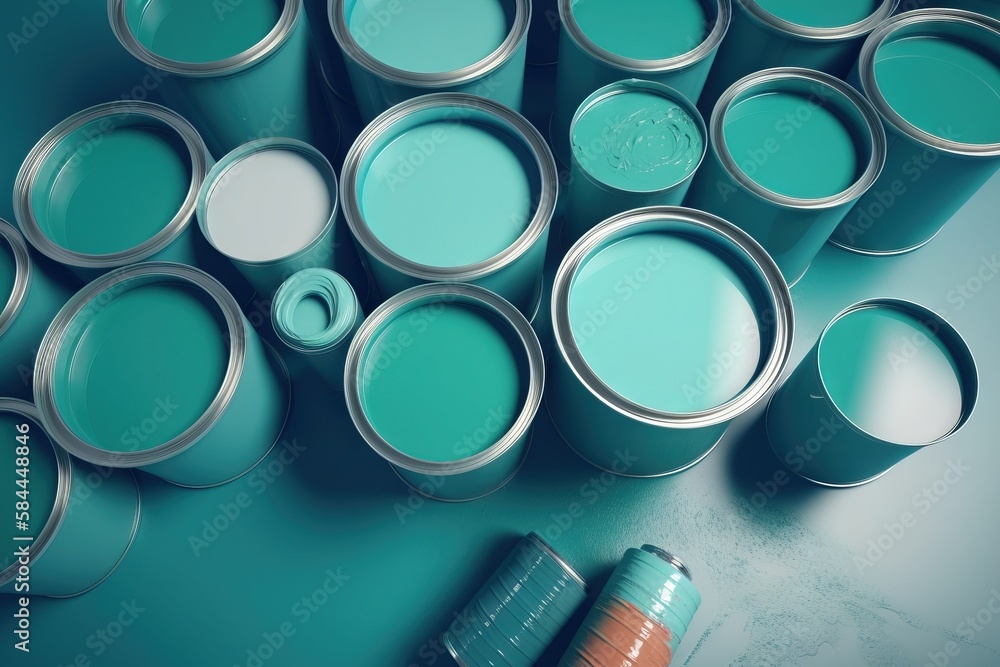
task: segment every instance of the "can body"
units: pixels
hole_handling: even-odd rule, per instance
[[[532,16],[528,40],[527,63],[531,65],[547,65],[554,64],[558,59],[559,25],[558,0],[532,0]]]
[[[46,488],[52,493],[52,508],[41,529],[27,545],[31,553],[30,568],[31,593],[54,597],[69,597],[83,593],[97,586],[111,574],[125,556],[135,536],[140,519],[139,490],[131,471],[94,467],[70,456],[50,441],[39,423],[38,413],[31,404],[11,399],[0,399],[0,409],[5,421],[19,422],[29,427],[24,433],[33,465],[31,475],[42,475],[40,462],[53,469],[43,471],[53,476]],[[15,594],[16,561],[8,569],[0,571],[0,592]],[[32,521],[43,520],[38,514],[33,514]],[[14,442],[14,432],[8,436]],[[52,451],[41,452],[42,447]]]
[[[537,663],[548,646],[586,599],[587,589],[585,582],[560,556],[535,533],[531,533],[520,541],[444,635],[442,642],[459,664],[474,667],[493,665],[501,659],[513,667],[529,667]]]
[[[801,477],[824,486],[845,487],[868,483],[888,472],[894,465],[928,445],[939,443],[960,430],[971,416],[978,398],[978,378],[973,356],[959,334],[941,317],[918,305],[894,299],[874,299],[850,306],[829,324],[814,347],[770,401],[766,419],[768,437],[779,460]],[[858,328],[850,319],[884,316],[881,329]],[[855,367],[855,376],[845,389],[837,367]],[[912,405],[904,414],[885,406],[898,405],[904,398]],[[878,415],[868,414],[855,404],[860,400],[871,406]]]
[[[59,313],[43,339],[35,372],[36,397],[46,429],[63,448],[96,465],[124,468],[140,468],[181,486],[204,487],[226,483],[249,471],[270,451],[283,428],[290,402],[287,371],[275,353],[266,346],[222,285],[198,269],[170,263],[142,263],[102,277],[85,287]],[[148,364],[162,364],[131,384],[126,402],[115,378],[141,358]],[[96,406],[80,404],[78,396],[91,390],[113,401]],[[96,361],[91,343],[95,340],[106,342],[115,352]],[[157,330],[162,333],[157,355],[150,356],[144,347]],[[187,379],[183,384],[170,380],[170,372]],[[172,321],[184,323],[172,333],[166,331]]]
[[[350,104],[355,102],[343,55],[330,29],[329,12],[329,0],[304,0],[304,8],[307,15],[321,70],[325,80],[341,99]]]
[[[901,0],[897,11],[902,12],[918,9],[939,7],[960,9],[974,12],[1000,19],[1000,4],[994,0]]]
[[[892,18],[875,31],[866,42],[852,77],[882,116],[890,146],[883,175],[858,202],[832,236],[832,243],[845,249],[868,255],[894,255],[914,250],[928,243],[976,191],[1000,168],[1000,133],[995,131],[994,109],[978,102],[983,91],[994,99],[1000,86],[995,76],[980,77],[957,66],[958,76],[950,72],[927,73],[931,86],[949,80],[948,95],[934,90],[912,90],[912,96],[900,93],[916,73],[904,73],[882,69],[876,77],[876,69],[890,51],[930,42],[974,54],[980,67],[995,70],[1000,62],[1000,20],[957,10],[941,9],[910,12]],[[914,115],[914,109],[929,99],[939,104],[929,125]],[[918,54],[908,60],[932,67],[936,61]],[[977,103],[968,103],[967,95],[976,95]],[[906,62],[907,58],[896,58],[893,62]]]
[[[369,122],[386,110],[412,98],[432,93],[451,92],[471,94],[492,99],[514,110],[521,109],[531,7],[529,0],[497,0],[507,18],[508,34],[496,50],[482,58],[463,63],[452,71],[409,71],[406,57],[399,57],[390,64],[369,52],[373,41],[393,39],[388,33],[395,16],[406,11],[433,11],[433,3],[406,7],[397,3],[387,3],[365,19],[354,20],[360,0],[330,0],[330,18],[332,31],[343,53],[352,87],[363,121]],[[419,37],[429,43],[416,49],[438,52],[443,48],[438,40],[449,40],[445,34],[423,33]],[[476,21],[477,17],[471,15],[457,19],[433,21],[440,29],[457,27],[456,21]]]
[[[861,196],[865,194],[881,174],[887,151],[886,137],[876,111],[860,93],[833,77],[811,69],[777,68],[753,74],[735,83],[719,101],[711,119],[713,153],[697,176],[685,203],[693,208],[708,211],[738,225],[762,244],[779,266],[790,285],[801,279],[817,254]],[[812,178],[808,190],[802,186],[803,172],[814,159],[829,165],[841,159],[851,162],[848,177]],[[750,116],[747,105],[752,104],[758,117],[770,113],[776,121],[772,124],[741,120]],[[795,100],[779,110],[774,100]],[[795,125],[788,121],[788,113],[795,114]],[[742,121],[729,122],[734,115]]]

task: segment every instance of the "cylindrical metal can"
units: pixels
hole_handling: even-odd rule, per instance
[[[555,111],[553,115],[550,138],[555,155],[567,166],[570,159],[570,127],[574,114],[582,102],[597,89],[622,79],[635,78],[665,83],[693,102],[698,101],[716,53],[728,29],[731,13],[730,0],[683,0],[676,2],[647,2],[643,0],[559,0],[561,27]]]
[[[629,549],[614,571],[559,664],[563,667],[605,667],[611,665],[631,665],[635,667],[668,667],[701,602],[701,595],[694,586],[688,568],[676,557],[652,545],[644,545],[639,549]]]
[[[749,235],[724,220],[700,211],[674,207],[654,207],[622,213],[589,231],[569,251],[556,273],[552,295],[552,322],[556,350],[552,353],[547,407],[561,435],[579,455],[597,467],[619,475],[649,477],[679,472],[702,460],[721,439],[731,421],[762,399],[776,384],[791,352],[793,323],[791,295],[777,265]]]
[[[530,315],[539,303],[547,241],[558,194],[558,176],[553,158],[540,133],[524,117],[494,101],[458,93],[437,93],[405,102],[383,114],[365,129],[348,154],[341,178],[341,199],[345,218],[367,262],[375,283],[384,298],[418,284],[430,282],[470,282],[490,289]]]
[[[0,398],[0,428],[3,440],[0,468],[13,491],[5,493],[16,502],[28,496],[15,493],[25,489],[30,496],[30,511],[18,512],[17,521],[12,521],[7,544],[12,546],[0,560],[0,592],[24,596],[29,594],[53,597],[71,597],[91,590],[110,576],[124,558],[134,539],[140,520],[139,490],[131,471],[96,468],[72,457],[54,443],[41,425],[38,413],[32,404],[15,399]]]
[[[598,90],[585,100],[574,117],[571,127],[572,156],[568,206],[560,236],[563,246],[568,247],[587,231],[609,217],[632,209],[661,205],[681,205],[707,149],[708,135],[703,118],[692,103],[670,87],[654,82],[632,79],[614,83]]]
[[[978,375],[972,353],[957,331],[944,318],[917,304],[897,299],[879,298],[856,303],[839,314],[824,330],[815,346],[770,401],[766,423],[771,446],[780,460],[795,473],[818,484],[837,487],[854,486],[875,480],[908,456],[925,447],[942,442],[959,431],[971,417],[978,398]]]
[[[332,157],[336,152],[340,137],[336,119],[328,115],[302,0],[243,0],[239,3],[194,3],[181,0],[108,0],[109,20],[116,37],[133,56],[155,70],[158,76],[155,84],[166,101],[197,126],[214,156],[222,155],[249,141],[277,136],[292,137],[316,146]]]
[[[0,321],[0,354],[6,366],[0,378],[0,396],[19,398],[30,398],[32,394],[32,379],[35,356],[46,329],[59,310],[72,295],[72,291],[46,272],[43,267],[33,262],[24,239],[16,228],[0,218]]]
[[[308,268],[335,268],[335,225],[339,211],[337,178],[328,160],[314,147],[294,139],[272,138],[244,144],[220,160],[207,175],[197,198],[197,215],[202,233],[219,253],[228,258],[261,296],[271,296],[289,276]]]
[[[699,106],[707,116],[724,92],[735,82],[757,71],[778,67],[798,67],[819,70],[840,78],[847,75],[856,60],[864,40],[871,31],[891,16],[900,0],[841,0],[837,2],[789,2],[785,0],[734,0],[733,17],[729,32],[718,53],[707,81]]]
[[[713,153],[697,176],[684,204],[718,215],[747,231],[769,252],[790,284],[797,282],[857,200],[875,183],[884,165],[887,150],[886,137],[876,110],[859,92],[837,78],[821,72],[795,68],[778,68],[752,74],[734,84],[720,99],[709,123]]]
[[[290,391],[287,373],[279,357],[259,337],[229,293],[211,275],[184,265],[149,261],[110,273],[84,287],[57,315],[42,341],[34,376],[37,403],[44,426],[53,439],[73,455],[100,466],[142,469],[183,487],[217,486],[245,474],[267,455],[279,437],[289,409]]]
[[[303,356],[322,378],[332,387],[343,391],[346,359],[350,343],[365,317],[357,297],[349,282],[337,273],[324,269],[306,269],[290,277],[276,292],[272,305],[272,323],[279,338],[286,346]]]
[[[864,44],[854,76],[878,112],[885,126],[890,147],[882,175],[865,196],[860,199],[831,238],[833,243],[848,250],[869,255],[892,255],[912,251],[928,243],[976,191],[1000,168],[1000,20],[959,10],[919,10],[896,16],[879,26]]]
[[[535,533],[529,533],[511,552],[443,636],[443,644],[458,664],[463,667],[490,667],[501,664],[517,667],[530,667],[537,664],[546,649],[587,599],[587,584],[566,561]]]
[[[350,347],[345,375],[346,401],[354,424],[367,443],[390,464],[404,482],[419,493],[438,500],[457,501],[474,500],[498,490],[516,474],[527,453],[533,420],[541,401],[544,384],[544,363],[540,343],[526,318],[508,302],[484,288],[464,284],[429,284],[412,288],[389,299],[365,321]]]
[[[532,9],[530,0],[379,0],[375,2],[360,0],[330,0],[329,18],[333,33],[345,56],[348,72],[362,117],[367,123],[391,107],[412,98],[431,93],[456,92],[473,94],[495,100],[517,111],[521,109],[526,52]]]

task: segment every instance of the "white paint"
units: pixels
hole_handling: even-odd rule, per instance
[[[309,158],[296,151],[276,149],[255,153],[240,160],[227,170],[210,195],[207,206],[207,230],[216,247],[225,254],[236,259],[257,262],[281,259],[304,248],[321,234],[332,213],[333,195],[323,175]]]

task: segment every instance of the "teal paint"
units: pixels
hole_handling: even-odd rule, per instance
[[[907,122],[932,135],[972,144],[1000,144],[1000,57],[995,53],[983,53],[961,42],[931,36],[915,36],[886,42],[877,50],[874,60],[875,82],[888,105]],[[926,81],[926,86],[916,95],[912,84],[914,80]]]
[[[181,486],[202,487],[226,483],[246,473],[271,450],[284,424],[290,400],[287,372],[272,351],[267,349],[225,288],[201,270],[178,264],[146,262],[101,277],[77,293],[57,315],[41,343],[34,372],[36,399],[46,430],[63,448],[78,457],[101,466],[142,469]]]
[[[748,232],[774,257],[789,285],[797,282],[854,205],[871,188],[882,171],[887,151],[886,137],[877,111],[859,92],[834,77],[818,71],[794,68],[778,68],[753,74],[733,85],[717,105],[710,123],[713,152],[696,176],[684,204],[720,216]]]
[[[776,385],[791,349],[792,318],[791,297],[776,264],[756,242],[732,224],[703,212],[677,207],[652,207],[620,214],[588,232],[569,250],[557,271],[552,292],[552,321],[554,340],[550,386],[546,398],[550,415],[563,438],[585,461],[616,474],[637,477],[661,476],[685,470],[708,455],[734,418],[749,409]],[[623,458],[621,444],[628,442],[629,459]]]
[[[217,251],[228,258],[260,295],[271,296],[293,273],[310,268],[335,268],[335,229],[339,208],[337,179],[332,166],[316,148],[293,139],[273,138],[246,143],[224,157],[209,172],[198,195],[197,214],[202,233]]]
[[[442,638],[442,642],[458,664],[470,667],[488,667],[500,663],[516,667],[529,667],[539,662],[546,649],[585,601],[587,596],[587,585],[569,564],[535,533],[530,533],[518,543],[463,611]]]
[[[192,182],[191,158],[185,145],[177,135],[158,128],[126,126],[101,134],[100,141],[88,141],[86,136],[97,128],[88,126],[65,138],[65,148],[56,149],[60,156],[45,166],[46,172],[35,185],[32,199],[39,227],[55,243],[71,252],[94,255],[105,255],[129,250],[146,242],[161,232],[184,207]]]
[[[924,8],[940,7],[961,9],[986,15],[996,19],[1000,19],[1000,4],[995,0],[920,0],[919,7]]]
[[[815,98],[793,92],[776,91],[743,98],[727,107],[723,124],[723,135],[728,150],[743,172],[761,186],[780,195],[802,199],[820,199],[840,194],[856,182],[866,165],[858,149],[851,127],[832,110],[818,104]],[[773,153],[767,150],[768,140],[775,140],[780,149]],[[807,121],[797,120],[807,115]],[[759,158],[762,149],[766,157]]]
[[[404,6],[392,0],[382,0],[377,2],[363,2],[345,3],[348,27],[355,40],[373,57],[391,67],[412,72],[439,73],[457,70],[476,64],[500,47],[510,30],[505,4],[513,4],[500,0],[412,0]],[[391,20],[378,20],[386,14],[391,15]]]
[[[760,8],[778,18],[797,25],[815,28],[837,28],[862,22],[878,10],[881,0],[845,0],[835,3],[805,3],[795,0],[754,0]]]
[[[417,492],[435,499],[453,501],[473,500],[494,492],[508,482],[519,469],[526,455],[532,422],[540,404],[544,382],[543,356],[538,339],[523,315],[503,299],[480,287],[460,284],[430,284],[412,288],[389,299],[365,320],[348,352],[344,381],[348,408],[355,426],[368,444]]]
[[[894,255],[918,249],[933,239],[961,206],[1000,168],[1000,124],[996,97],[1000,89],[1000,20],[952,9],[928,9],[898,15],[878,28],[865,44],[852,79],[879,111],[889,139],[890,148],[881,177],[859,201],[830,239],[834,244],[855,252],[872,255]],[[924,82],[917,88],[911,88],[914,80]]]
[[[779,460],[803,478],[827,486],[852,486],[867,483],[885,474],[898,462],[928,446],[941,443],[959,431],[970,418],[978,399],[978,375],[972,353],[957,331],[940,316],[917,304],[894,299],[874,299],[849,306],[828,324],[814,347],[771,400],[766,418],[768,437]],[[802,446],[808,447],[808,456],[802,456]]]
[[[284,344],[304,358],[328,384],[337,389],[343,390],[346,358],[349,345],[365,317],[361,305],[350,283],[341,275],[327,269],[306,269],[290,277],[278,290],[272,303],[271,318],[275,331]]]
[[[608,387],[627,399],[651,409],[671,413],[695,413],[719,407],[742,392],[757,373],[762,355],[760,324],[755,311],[756,287],[748,286],[745,274],[731,266],[731,261],[712,247],[675,234],[650,232],[623,239],[594,254],[573,278],[569,299],[570,324],[584,361]],[[620,302],[622,307],[599,328],[593,320],[606,303]],[[633,276],[633,281],[619,283],[623,276]],[[716,378],[716,367],[725,371]]]
[[[27,486],[31,505],[28,531],[18,531],[16,536],[35,538],[30,542],[11,542],[11,544],[28,546],[31,554],[29,578],[19,574],[20,563],[12,557],[13,548],[0,559],[0,592],[22,596],[70,597],[84,593],[98,586],[115,571],[131,547],[140,521],[139,489],[130,471],[99,470],[72,457],[53,443],[40,421],[38,412],[32,404],[10,398],[0,398],[0,428],[3,432],[3,469],[10,482],[10,504],[24,500],[13,493],[19,478],[16,447],[24,446],[14,438],[20,433],[16,427],[26,425],[30,460]]]
[[[584,34],[600,48],[618,55],[638,60],[663,60],[689,52],[704,40],[711,28],[711,18],[701,0],[685,0],[669,3],[650,3],[643,0],[574,0],[571,4],[574,16]]]
[[[343,53],[348,75],[363,120],[367,123],[389,108],[412,98],[435,92],[458,92],[478,95],[495,100],[514,110],[521,109],[529,26],[532,12],[530,0],[419,0],[366,2],[362,0],[330,0],[329,19],[333,34]]]
[[[476,455],[493,445],[509,430],[524,401],[526,385],[518,359],[524,354],[512,346],[500,323],[477,308],[445,305],[426,306],[392,322],[372,342],[361,371],[364,378],[361,390],[368,418],[379,435],[405,454],[424,461],[449,462]],[[390,364],[392,348],[400,340],[413,340],[412,344]]]
[[[538,200],[539,181],[531,156],[519,142],[511,140],[504,129],[470,123],[460,124],[448,121],[431,121],[400,133],[377,151],[357,185],[362,216],[373,233],[390,251],[420,264],[438,267],[458,267],[490,260],[512,245],[525,231],[535,212],[533,202]],[[400,168],[412,162],[411,169]]]
[[[506,299],[531,317],[540,303],[542,269],[559,187],[555,163],[543,137],[526,119],[493,100],[458,93],[444,93],[424,96],[396,107],[365,128],[346,157],[340,186],[345,218],[379,293],[386,298],[418,284],[433,282],[457,282],[481,285]]]
[[[695,107],[678,92],[661,84],[633,79],[612,84],[597,91],[585,100],[575,115],[571,128],[573,148],[568,204],[560,239],[563,245],[569,245],[589,229],[613,215],[632,209],[656,205],[678,205],[682,203],[693,175],[703,160],[707,147],[707,131],[703,120]]]
[[[0,238],[0,302],[3,306],[0,310],[1,313],[9,305],[14,294],[15,285],[17,276],[17,258],[13,247],[8,239],[5,236]]]
[[[633,0],[623,3],[610,0],[558,0],[561,25],[555,107],[551,125],[550,138],[555,154],[568,167],[571,158],[570,129],[575,112],[595,90],[624,79],[635,78],[661,83],[669,86],[688,99],[697,102],[720,44],[728,29],[732,10],[730,0],[685,0],[673,3],[645,3]]]
[[[172,60],[191,63],[207,63],[237,56],[262,41],[277,23],[284,0],[242,0],[238,3],[208,3],[185,0],[148,0],[144,2],[130,2],[126,10],[129,26],[141,44],[149,50]]]

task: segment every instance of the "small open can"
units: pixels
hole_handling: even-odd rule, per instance
[[[720,48],[698,106],[708,115],[720,97],[733,83],[757,71],[778,67],[797,67],[818,70],[842,78],[846,76],[855,62],[864,41],[871,31],[893,14],[899,0],[840,0],[836,2],[788,2],[784,0],[734,0],[732,23],[726,39]]]
[[[814,347],[770,401],[766,421],[770,443],[779,460],[804,479],[826,486],[843,487],[860,485],[877,479],[906,457],[927,446],[938,444],[958,432],[971,417],[978,398],[978,375],[972,353],[958,332],[945,319],[920,305],[897,299],[880,298],[860,302],[844,310],[826,327]]]
[[[546,649],[586,600],[588,590],[585,580],[552,548],[533,531],[521,540],[455,621],[443,636],[443,644],[457,663],[463,667],[490,667],[501,664],[517,667],[530,667],[538,663]]]
[[[979,188],[1000,168],[1000,20],[959,10],[933,9],[901,13],[879,26],[865,42],[853,77],[881,115],[891,145],[881,177],[857,203],[831,238],[833,243],[848,250],[869,255],[894,255],[914,250],[928,243]]]
[[[483,286],[505,298],[531,317],[540,302],[543,267],[550,226],[558,194],[558,175],[553,157],[541,134],[524,117],[494,101],[459,93],[440,93],[409,100],[384,113],[363,131],[346,158],[341,181],[341,198],[344,215],[383,298],[426,282],[467,282]]]
[[[367,443],[392,466],[403,481],[419,493],[438,500],[457,501],[473,500],[498,490],[516,474],[527,453],[533,421],[541,401],[544,384],[544,362],[539,341],[525,317],[504,299],[480,287],[463,284],[429,284],[412,288],[389,299],[367,318],[350,346],[345,375],[346,401],[354,424]]]
[[[556,352],[552,353],[547,407],[563,439],[584,459],[609,472],[636,478],[678,473],[705,458],[723,436],[730,422],[762,399],[776,385],[791,351],[793,322],[791,296],[776,264],[750,236],[726,221],[706,213],[678,207],[653,207],[622,213],[589,230],[569,251],[555,275],[551,311]]]
[[[466,0],[445,2],[422,0],[330,0],[329,17],[333,33],[345,56],[349,76],[363,120],[370,121],[389,108],[414,97],[436,92],[462,92],[492,99],[514,110],[521,109],[525,62],[532,9],[530,0]]]
[[[197,214],[201,232],[217,251],[229,259],[261,296],[270,296],[293,274],[309,268],[335,268],[335,224],[339,210],[337,178],[330,163],[316,148],[294,139],[272,138],[247,143],[228,154],[213,167],[205,179],[197,199]]]
[[[695,173],[702,162],[708,146],[708,135],[702,116],[691,102],[670,87],[654,82],[633,79],[614,83],[598,90],[585,100],[574,117],[571,127],[572,159],[568,192],[569,202],[559,239],[566,248],[601,221],[628,210],[650,206],[682,204]]]
[[[818,71],[794,68],[778,68],[752,74],[732,85],[719,100],[710,122],[713,153],[697,176],[684,204],[725,218],[748,232],[772,255],[790,285],[798,281],[857,200],[872,187],[882,170],[887,153],[886,136],[877,112],[859,92],[837,78]]]
[[[58,311],[72,295],[72,291],[46,272],[43,267],[33,262],[24,239],[16,228],[0,218],[0,313],[0,354],[6,366],[0,377],[0,396],[23,398],[31,398],[33,369],[38,347],[48,326]]]
[[[41,344],[34,376],[36,400],[47,433],[73,455],[100,466],[141,469],[181,486],[208,487],[228,482],[248,472],[269,453],[283,428],[290,404],[289,378],[281,360],[258,336],[235,301],[220,283],[198,269],[178,264],[147,262],[109,273],[81,289],[57,315]]]
[[[570,161],[570,127],[575,113],[583,101],[597,89],[620,80],[634,78],[659,82],[668,85],[693,102],[699,99],[710,68],[729,26],[732,8],[729,0],[679,0],[672,2],[648,2],[641,0],[559,0],[561,27],[556,99],[550,135],[554,153],[567,166]]]
[[[192,3],[187,0],[108,0],[109,21],[117,39],[135,58],[157,71],[157,85],[165,100],[197,126],[214,156],[220,156],[249,141],[279,136],[295,138],[320,148],[328,155],[336,155],[340,129],[327,110],[319,74],[319,61],[313,57],[310,32],[301,0],[241,0],[237,2]]]
[[[38,412],[32,404],[15,399],[0,398],[0,430],[3,443],[0,468],[7,482],[3,500],[13,508],[26,497],[16,491],[27,489],[30,495],[30,511],[20,511],[12,518],[3,556],[0,560],[0,593],[28,596],[71,597],[92,590],[110,576],[124,558],[135,537],[140,519],[140,499],[138,487],[131,471],[94,467],[72,457],[54,443],[40,423]]]

